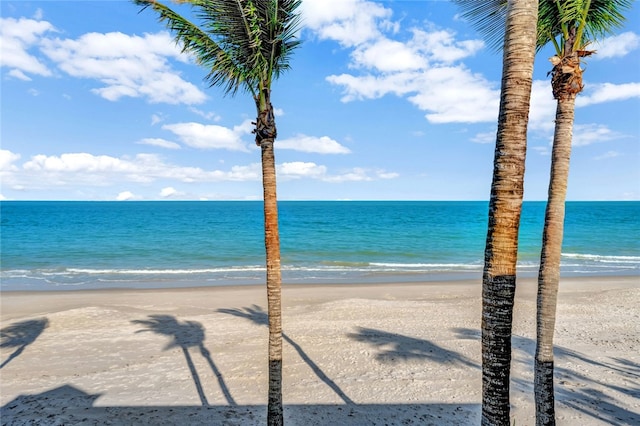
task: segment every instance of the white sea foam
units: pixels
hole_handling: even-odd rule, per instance
[[[614,263],[640,263],[640,256],[624,256],[602,255],[589,254],[571,253],[562,253],[562,258],[575,259],[588,260],[597,262]]]

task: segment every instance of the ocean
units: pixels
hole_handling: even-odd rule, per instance
[[[108,288],[152,288],[260,284],[265,282],[262,202],[108,202],[4,201],[0,203],[1,227],[1,290],[62,290]],[[280,201],[279,210],[283,283],[315,283],[328,284],[438,281],[460,279],[481,279],[487,226],[488,202],[340,201],[315,202]],[[561,270],[563,276],[640,275],[640,202],[567,202]],[[537,277],[545,202],[524,202],[520,231],[518,273],[522,277]]]

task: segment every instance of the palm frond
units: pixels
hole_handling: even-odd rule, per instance
[[[162,3],[152,0],[132,0],[144,9],[150,7],[158,13],[160,21],[164,23],[174,36],[176,41],[182,44],[184,50],[194,54],[198,63],[210,70],[204,79],[212,86],[221,86],[226,93],[235,94],[240,88],[249,92],[255,97],[264,85],[270,86],[272,78],[277,78],[282,70],[288,69],[288,62],[292,51],[301,43],[296,38],[296,30],[299,16],[296,12],[301,0],[174,0],[175,2],[191,6],[193,17],[197,19],[199,26],[188,20]]]
[[[624,13],[632,6],[633,0],[540,0],[539,7],[537,46],[539,49],[556,38],[562,38],[561,42],[556,42],[556,54],[563,55],[565,49],[580,50],[590,43],[599,40],[611,34],[617,29],[623,26],[625,20]],[[576,28],[576,43],[572,46],[563,46],[562,43],[567,40],[569,26]]]
[[[461,9],[463,18],[467,19],[471,24],[485,39],[490,48],[495,51],[500,51],[503,47],[508,0],[486,0],[482,1],[474,0],[452,0]]]
[[[571,49],[582,49],[589,43],[603,38],[611,34],[623,25],[625,20],[624,13],[631,8],[633,0],[540,0],[538,13],[537,48],[539,50],[549,43],[553,43],[559,56],[565,49],[564,43],[569,37],[569,27],[583,27],[577,34],[578,42]],[[462,12],[462,16],[470,21],[472,25],[485,39],[490,47],[498,50],[502,49],[505,27],[507,0],[452,0]]]

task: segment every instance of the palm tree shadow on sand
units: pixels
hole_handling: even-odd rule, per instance
[[[195,384],[200,399],[203,406],[209,406],[201,381],[190,353],[189,348],[197,348],[202,356],[205,358],[216,377],[223,394],[229,405],[237,405],[228,388],[221,373],[214,362],[208,349],[204,346],[205,334],[205,330],[201,323],[193,321],[187,321],[181,322],[173,316],[167,315],[150,315],[148,320],[135,320],[131,322],[147,327],[136,332],[137,333],[150,331],[165,336],[171,337],[172,341],[162,350],[167,350],[177,347],[181,348]]]
[[[11,361],[23,353],[26,347],[35,341],[49,325],[48,318],[39,318],[41,319],[30,320],[19,322],[8,326],[0,330],[0,348],[4,350],[6,348],[18,348],[0,365],[0,369],[4,367]]]
[[[285,333],[283,331],[282,335],[284,340],[294,348],[299,355],[318,377],[321,380],[328,386],[347,404],[351,405],[355,404],[340,388],[332,379],[327,376],[324,372],[308,355],[299,344],[298,344]],[[238,317],[247,319],[257,325],[268,326],[268,314],[259,305],[252,305],[251,307],[247,307],[240,309],[218,309],[217,312],[228,314]]]
[[[351,333],[347,336],[356,341],[367,343],[379,349],[376,359],[381,362],[396,362],[405,361],[411,359],[420,359],[429,360],[441,364],[457,364],[478,369],[480,366],[461,354],[441,347],[428,340],[415,338],[394,333],[374,329],[358,327],[358,333]]]

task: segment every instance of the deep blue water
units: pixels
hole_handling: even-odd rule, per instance
[[[265,282],[262,202],[1,202],[1,289],[6,290],[27,290],[120,287],[170,287],[237,284],[257,284]],[[283,279],[284,283],[331,283],[421,281],[481,277],[487,225],[488,202],[379,202],[279,202]],[[566,212],[562,267],[563,276],[602,275],[640,275],[640,202],[568,202]],[[545,202],[524,202],[520,233],[519,273],[522,277],[537,275]]]

